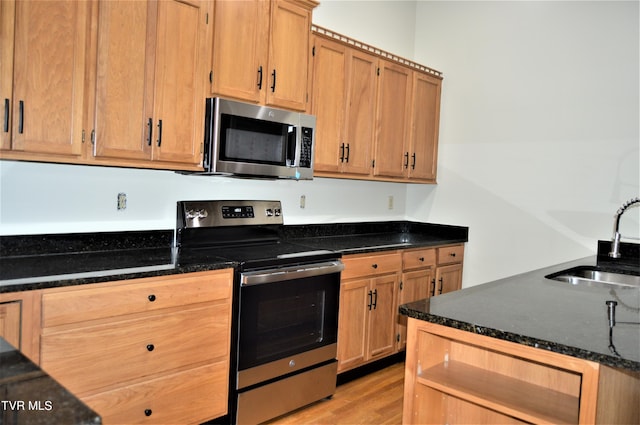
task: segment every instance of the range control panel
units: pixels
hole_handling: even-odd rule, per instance
[[[222,206],[222,218],[226,219],[237,218],[255,218],[253,207],[251,206]]]
[[[215,201],[184,201],[178,203],[178,209],[179,213],[183,214],[183,220],[185,227],[218,227],[242,225],[250,225],[283,224],[281,201],[221,201],[217,200]]]

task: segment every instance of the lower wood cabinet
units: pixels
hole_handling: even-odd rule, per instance
[[[464,250],[464,243],[445,246],[388,251],[373,253],[346,255],[342,258],[345,268],[341,275],[338,340],[338,374],[404,350],[406,343],[406,316],[400,315],[398,309],[400,305],[460,289],[462,281],[462,266]]]
[[[38,319],[40,314],[39,303],[40,290],[6,293],[0,293],[0,334],[3,338],[29,358],[34,362],[38,364],[39,358],[39,324]]]
[[[211,406],[221,406],[227,403],[227,392],[220,390],[228,385],[229,376],[226,372],[227,368],[226,362],[217,362],[148,380],[126,386],[92,396],[85,397],[84,402],[99,412],[110,412],[107,418],[110,423],[119,424],[137,423],[168,424],[199,423],[203,418],[202,413],[211,411]]]
[[[436,248],[432,248],[424,249],[417,249],[405,250],[402,254],[403,271],[398,294],[398,306],[429,297],[435,285]],[[407,317],[396,311],[397,333],[396,341],[398,350],[403,350],[406,345],[406,331]]]
[[[507,423],[512,424],[541,423],[585,424],[640,423],[640,373],[609,367],[593,362],[414,319],[409,317],[408,338],[404,385],[403,424],[436,424]]]
[[[18,349],[20,345],[20,333],[21,329],[20,325],[21,309],[20,301],[10,301],[4,303],[0,302],[0,336],[4,338],[9,343]]]
[[[199,423],[227,414],[232,284],[232,269],[223,270],[55,289],[43,291],[42,301],[41,367],[101,415],[104,424],[139,423]]]
[[[435,270],[435,278],[434,283],[431,289],[431,296],[434,296],[461,289],[462,279],[462,270],[464,250],[464,245],[460,244],[437,248],[437,266]]]
[[[394,353],[395,349],[395,320],[397,308],[396,289],[399,283],[399,275],[401,267],[401,255],[397,252],[392,253],[356,255],[343,257],[345,268],[342,273],[340,296],[338,340],[338,373]]]

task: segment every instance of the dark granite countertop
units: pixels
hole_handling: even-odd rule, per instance
[[[468,241],[468,227],[404,221],[393,221],[391,222],[375,222],[285,226],[285,237],[293,242],[313,248],[330,250],[346,254],[375,252],[393,249],[403,249],[464,243]]]
[[[187,265],[181,265],[176,256],[176,250],[172,248],[173,230],[161,231],[96,233],[17,236],[4,236],[0,238],[0,293],[68,286],[186,273],[234,267],[236,263],[220,258],[210,258],[206,263],[191,262]]]
[[[0,337],[0,424],[11,425],[31,424],[35,425],[64,424],[81,424],[94,425],[102,423],[101,417],[17,350]]]
[[[601,363],[610,366],[636,371],[640,371],[640,287],[609,286],[601,284],[573,284],[544,278],[550,274],[581,265],[597,265],[595,256],[545,268],[404,305],[400,307],[400,313],[418,319],[471,332]],[[610,348],[608,310],[605,302],[611,300],[616,301],[616,323],[613,328],[612,343],[618,356]]]
[[[235,267],[236,263],[220,257],[194,260],[179,257],[173,245],[173,230],[158,231],[14,236],[0,236],[0,293],[30,290],[185,273]],[[281,235],[283,239],[315,249],[321,249],[347,253],[371,252],[390,249],[442,245],[467,241],[468,228],[406,221],[349,223],[284,226]]]

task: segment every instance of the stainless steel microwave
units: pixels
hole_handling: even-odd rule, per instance
[[[278,178],[313,179],[313,172],[315,117],[311,115],[220,98],[208,98],[206,102],[205,125],[205,141],[203,163],[206,173],[227,173],[236,175]]]

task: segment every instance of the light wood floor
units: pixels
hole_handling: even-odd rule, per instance
[[[403,396],[404,362],[400,362],[382,370],[344,384],[337,387],[335,394],[331,399],[325,399],[281,417],[267,423],[271,425],[301,425],[305,424],[324,425],[350,425],[361,424],[374,425],[391,424],[396,425],[402,423],[402,402]]]

